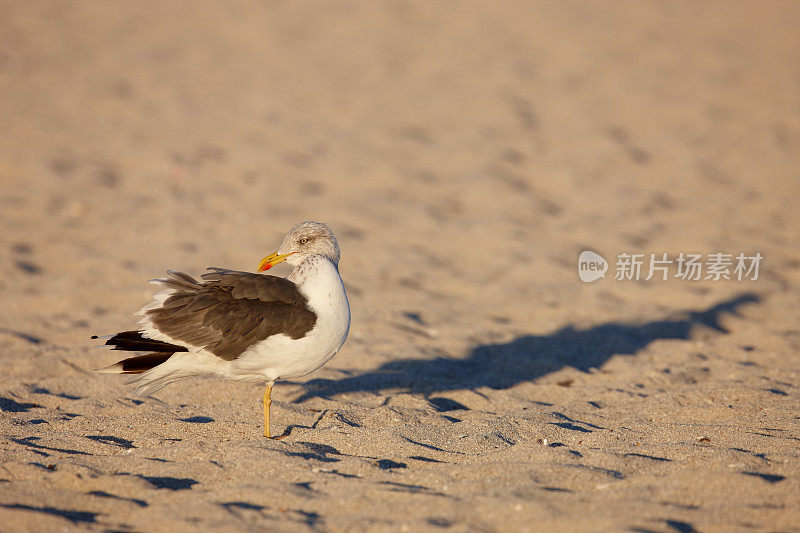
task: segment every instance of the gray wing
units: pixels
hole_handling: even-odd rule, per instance
[[[234,360],[250,346],[273,335],[282,333],[294,339],[301,338],[314,327],[317,316],[307,307],[307,300],[291,281],[275,276],[212,268],[212,272],[202,275],[203,283],[183,273],[168,271],[168,279],[158,280],[160,284],[175,291],[163,301],[163,305],[143,312],[156,330],[172,339],[196,347],[201,347],[225,360]]]

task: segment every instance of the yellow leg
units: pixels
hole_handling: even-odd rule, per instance
[[[263,397],[264,419],[264,436],[270,439],[270,415],[271,397],[272,383],[267,383],[265,391]]]

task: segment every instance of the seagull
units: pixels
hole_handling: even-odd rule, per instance
[[[340,251],[336,238],[327,225],[310,221],[295,225],[286,235],[277,251],[261,260],[256,273],[211,267],[200,282],[183,272],[167,271],[167,278],[150,280],[164,289],[154,295],[153,301],[137,312],[139,329],[102,337],[113,350],[150,352],[125,359],[97,371],[105,373],[137,374],[132,381],[138,394],[151,395],[174,381],[201,375],[217,375],[230,380],[265,383],[266,387],[262,400],[264,412],[264,436],[270,438],[270,412],[272,387],[276,380],[298,378],[319,369],[341,349],[348,335],[350,324],[350,309],[344,286],[338,270]],[[286,278],[260,273],[284,261],[294,267]]]

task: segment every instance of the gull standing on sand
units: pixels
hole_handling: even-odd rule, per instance
[[[295,266],[286,278],[269,275],[214,268],[200,282],[181,272],[168,271],[168,278],[150,280],[166,289],[154,295],[154,300],[139,311],[139,329],[108,336],[105,344],[118,350],[151,352],[125,359],[98,371],[107,373],[138,374],[131,382],[137,385],[136,393],[149,395],[177,380],[205,374],[218,375],[231,380],[267,383],[263,398],[265,436],[270,437],[271,391],[275,380],[301,377],[320,368],[338,352],[345,342],[350,327],[350,307],[338,269],[340,250],[334,234],[324,223],[304,222],[293,227],[286,235],[277,251],[261,260],[257,271],[262,272],[283,261]]]

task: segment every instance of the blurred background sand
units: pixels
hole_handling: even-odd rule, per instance
[[[6,531],[83,528],[124,531],[198,529],[510,531],[543,529],[660,531],[795,530],[800,522],[800,330],[800,216],[796,205],[800,192],[800,5],[793,2],[327,2],[6,2],[0,2],[0,356],[0,522]],[[252,270],[292,225],[307,218],[331,224],[343,248],[341,270],[350,298],[354,324],[346,347],[325,368],[302,380],[275,386],[273,428],[290,433],[282,442],[261,438],[260,387],[207,378],[174,384],[151,398],[136,398],[120,377],[94,374],[92,369],[115,362],[115,354],[93,348],[88,336],[129,329],[153,291],[145,282],[171,267],[198,276],[207,265]],[[758,281],[615,281],[613,261],[619,253],[762,253],[764,259]],[[584,285],[577,277],[577,256],[589,248],[613,262],[606,279]]]

